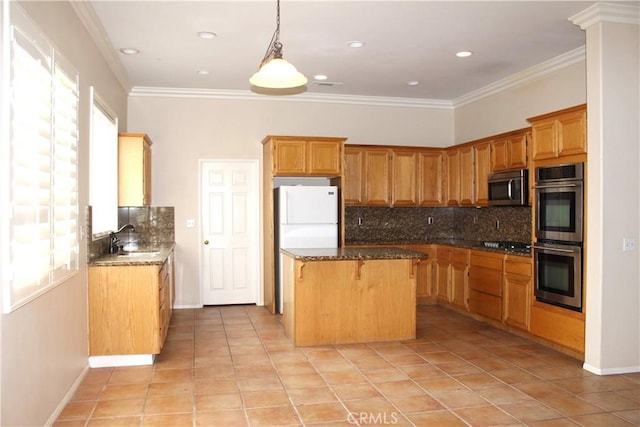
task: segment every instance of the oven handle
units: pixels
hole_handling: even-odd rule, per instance
[[[531,248],[545,250],[560,252],[569,253],[573,253],[576,251],[569,249],[556,248],[552,247],[540,246],[532,245]]]
[[[578,187],[579,185],[580,184],[570,183],[560,183],[556,185],[536,185],[532,188],[537,189],[543,189],[550,188],[550,189],[566,187]]]

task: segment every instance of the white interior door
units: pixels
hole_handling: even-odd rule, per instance
[[[201,284],[203,305],[214,305],[255,303],[259,279],[259,220],[258,161],[211,161],[201,161]]]

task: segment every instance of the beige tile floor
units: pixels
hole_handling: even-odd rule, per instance
[[[414,341],[294,348],[284,335],[279,318],[256,306],[229,306],[175,311],[166,343],[154,366],[92,369],[58,419],[55,426],[178,426],[361,425],[469,426],[518,425],[545,426],[640,426],[640,374],[597,376],[581,369],[581,362],[530,341],[514,336],[438,306],[418,307],[418,338]]]

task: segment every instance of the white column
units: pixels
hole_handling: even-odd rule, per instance
[[[588,140],[588,190],[586,196],[586,336],[584,369],[599,374],[609,374],[640,371],[640,251],[638,245],[640,226],[640,19],[638,4],[623,4],[597,3],[569,19],[586,31],[587,104]],[[636,249],[629,251],[623,251],[623,239],[635,239]]]

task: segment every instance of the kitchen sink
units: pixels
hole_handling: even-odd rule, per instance
[[[158,251],[134,251],[136,252],[131,252],[119,253],[118,256],[121,257],[152,257],[157,256],[161,253]]]

